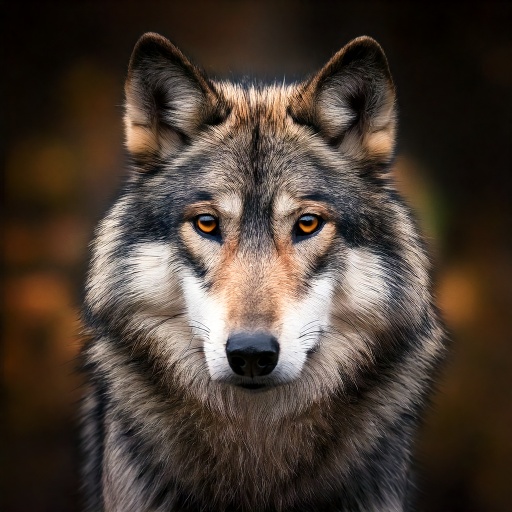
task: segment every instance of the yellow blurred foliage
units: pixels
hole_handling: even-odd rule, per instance
[[[6,185],[7,193],[13,197],[18,198],[35,199],[39,201],[52,202],[66,199],[71,191],[76,193],[77,185],[77,171],[76,158],[66,145],[57,139],[50,140],[26,140],[11,148],[6,165]]]

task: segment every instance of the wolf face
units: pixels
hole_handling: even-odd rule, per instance
[[[423,399],[429,374],[442,353],[441,333],[431,302],[427,257],[411,216],[395,190],[390,170],[394,149],[395,123],[395,94],[386,59],[378,43],[367,37],[355,39],[336,54],[317,75],[303,83],[286,86],[248,86],[209,80],[163,37],[149,33],[141,38],[132,55],[126,85],[126,145],[133,162],[133,171],[123,193],[98,228],[87,285],[85,319],[95,340],[85,350],[88,361],[135,423],[148,430],[162,428],[168,397],[181,396],[210,410],[238,419],[244,410],[250,421],[271,421],[275,423],[344,397],[362,404],[354,425],[368,425],[347,442],[359,447],[370,446],[376,429]],[[390,403],[376,420],[366,408],[378,403],[383,392]],[[243,496],[244,510],[262,510],[254,497]],[[177,451],[172,443],[161,450]],[[145,398],[137,406],[133,396]]]

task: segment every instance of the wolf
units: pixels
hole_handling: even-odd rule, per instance
[[[278,85],[243,84],[212,80],[163,36],[148,32],[139,39],[131,57],[125,88],[125,131],[131,171],[121,193],[96,230],[86,284],[83,317],[87,337],[82,353],[87,384],[83,405],[83,478],[88,511],[198,511],[283,512],[302,511],[375,512],[408,510],[411,502],[411,463],[415,435],[445,352],[445,334],[433,299],[428,254],[412,214],[396,190],[393,178],[396,123],[395,89],[384,52],[376,41],[366,36],[349,41],[317,74],[302,82]]]

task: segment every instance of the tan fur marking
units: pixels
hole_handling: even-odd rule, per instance
[[[393,128],[378,131],[370,134],[365,138],[365,144],[368,155],[374,158],[388,158],[392,153],[394,146],[394,137],[395,139],[394,126]]]
[[[158,136],[156,136],[153,129],[148,127],[134,125],[128,120],[125,127],[126,142],[126,146],[129,151],[136,154],[139,153],[157,153],[160,146],[158,140]]]

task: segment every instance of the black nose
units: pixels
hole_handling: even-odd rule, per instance
[[[226,345],[226,352],[229,364],[232,369],[236,374],[249,377],[263,376],[271,373],[277,365],[279,354],[279,345],[276,338],[266,333],[249,333],[242,332],[233,335],[229,337]]]

